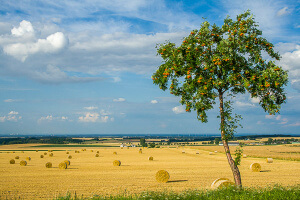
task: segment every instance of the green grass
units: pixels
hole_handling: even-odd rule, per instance
[[[198,199],[205,200],[276,200],[299,200],[300,194],[300,185],[297,186],[287,187],[275,186],[267,188],[248,188],[238,189],[234,187],[222,189],[214,190],[188,190],[180,193],[172,192],[143,192],[139,194],[132,195],[128,195],[124,194],[116,196],[95,196],[87,198],[85,197],[79,197],[75,195],[68,195],[64,197],[60,197],[55,200],[79,200],[83,199],[104,200],[168,200],[194,200]]]
[[[83,144],[75,145],[59,144],[52,144],[48,145],[44,145],[30,146],[31,147],[120,147],[116,145],[117,146],[107,145],[89,145]]]

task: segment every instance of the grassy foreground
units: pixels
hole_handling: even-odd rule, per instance
[[[185,200],[191,200],[195,199],[208,200],[228,199],[233,200],[264,200],[268,199],[273,200],[273,199],[280,200],[298,200],[300,196],[300,186],[287,187],[277,186],[266,188],[248,188],[238,189],[234,187],[222,189],[214,190],[188,190],[180,193],[170,192],[143,192],[139,194],[131,195],[126,195],[126,194],[114,196],[105,196],[107,197],[98,196],[88,197],[90,198],[79,197],[75,195],[70,194],[64,197],[57,198],[57,200],[67,200],[71,199],[78,200],[83,199],[104,200],[155,200],[153,199],[162,200],[178,200],[176,199]]]

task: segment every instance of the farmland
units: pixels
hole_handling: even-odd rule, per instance
[[[101,147],[94,146],[84,147],[87,151],[82,151],[82,147],[73,145],[68,147],[64,146],[41,146],[39,144],[0,145],[0,198],[23,198],[27,199],[42,198],[54,198],[68,193],[79,196],[88,197],[95,195],[101,195],[132,194],[144,191],[161,191],[170,190],[178,192],[188,189],[208,189],[213,181],[218,178],[223,177],[233,180],[231,171],[221,146],[200,146],[167,148],[144,148],[139,154],[139,148]],[[247,187],[265,187],[270,185],[279,184],[284,186],[300,184],[300,177],[299,146],[285,145],[275,146],[247,146],[243,149],[248,158],[243,158],[240,168],[243,185]],[[155,179],[156,172],[161,169],[168,171],[170,175],[169,183],[158,183]],[[261,163],[262,172],[251,172],[249,165],[254,162]],[[72,163],[65,171],[58,168],[59,163],[67,159]],[[32,157],[26,166],[20,166],[19,162],[27,157]],[[266,163],[266,157],[274,157],[274,163]],[[121,166],[113,166],[113,160],[121,160]],[[20,159],[15,159],[16,164],[9,164],[10,159],[14,159],[17,155]],[[44,167],[47,162],[52,162],[53,168]],[[53,157],[48,156],[50,148],[53,152]],[[153,156],[153,161],[148,160],[149,156]],[[117,145],[107,143],[107,147]],[[99,157],[95,157],[97,151],[99,151]],[[44,158],[39,157],[46,152]],[[292,155],[293,160],[287,158]],[[67,158],[72,154],[72,159]],[[75,150],[81,152],[75,154]],[[213,155],[208,154],[213,151]]]

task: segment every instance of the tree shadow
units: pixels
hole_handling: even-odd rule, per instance
[[[166,183],[179,182],[185,182],[189,180],[171,180],[173,181],[169,181]]]
[[[262,172],[271,172],[271,170],[261,170],[263,171],[259,171]]]

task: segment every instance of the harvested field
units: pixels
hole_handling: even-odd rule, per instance
[[[137,154],[139,148],[87,148],[87,151],[82,151],[78,154],[74,154],[71,165],[66,169],[62,170],[58,168],[59,164],[69,156],[64,152],[66,150],[74,152],[78,148],[56,148],[50,149],[55,152],[53,157],[46,156],[42,159],[40,159],[40,151],[44,149],[12,145],[10,146],[0,146],[0,174],[1,178],[0,187],[0,199],[6,198],[10,199],[14,198],[31,199],[42,198],[51,199],[60,195],[65,195],[69,193],[87,197],[95,195],[106,195],[120,193],[138,193],[145,190],[156,191],[167,190],[180,191],[188,189],[201,189],[209,188],[214,180],[223,177],[233,181],[232,174],[225,155],[221,149],[202,150],[185,147],[186,148],[157,148],[151,149],[143,148],[143,154]],[[284,186],[300,184],[300,162],[296,161],[280,160],[276,160],[272,163],[266,163],[266,158],[259,158],[249,157],[251,154],[249,150],[247,158],[242,158],[240,169],[244,186],[260,186],[262,187],[278,183]],[[6,153],[5,148],[9,149],[20,150],[24,149],[24,153],[20,155],[20,160],[26,159],[26,157],[32,157],[31,161],[24,168],[18,164],[10,164],[9,161],[15,157],[16,153]],[[170,175],[170,180],[166,183],[160,183],[156,181],[155,176],[158,170],[166,170]],[[260,164],[262,168],[260,172],[252,172],[249,167],[254,162]],[[123,164],[117,167],[112,164],[114,160],[120,160]],[[52,162],[53,168],[45,168],[45,162]],[[89,150],[99,151],[100,157],[96,158],[94,153]],[[215,150],[219,151],[212,156],[207,153]],[[149,163],[148,157],[152,155],[155,159]],[[113,156],[113,152],[119,153]],[[298,149],[294,147],[294,152]],[[184,149],[185,153],[181,154]],[[29,149],[33,151],[25,151]]]

